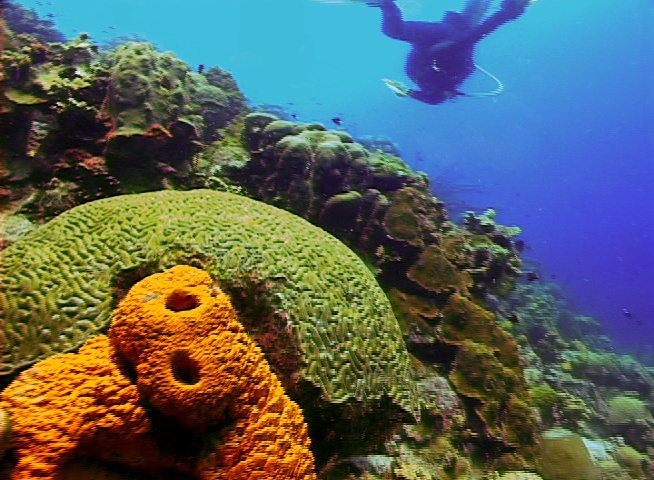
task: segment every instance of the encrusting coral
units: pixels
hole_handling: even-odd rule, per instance
[[[289,399],[256,343],[248,337],[235,315],[228,297],[212,284],[212,278],[204,271],[182,265],[148,277],[132,287],[115,312],[108,337],[103,335],[87,341],[78,353],[57,355],[39,363],[19,376],[2,394],[0,405],[12,418],[11,444],[17,463],[10,471],[10,480],[56,479],[85,463],[93,468],[124,469],[156,478],[184,475],[199,479],[315,479],[314,462],[306,426],[300,408]]]

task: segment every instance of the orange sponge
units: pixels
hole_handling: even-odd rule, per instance
[[[0,408],[9,412],[12,418],[11,448],[15,449],[18,462],[11,474],[11,480],[55,479],[82,457],[98,464],[109,464],[156,476],[173,473],[193,476],[201,480],[228,479],[292,479],[315,480],[314,465],[306,426],[300,408],[287,397],[260,350],[237,321],[227,296],[212,285],[211,278],[204,271],[184,266],[177,266],[161,274],[152,275],[134,286],[116,310],[108,338],[101,336],[89,341],[75,354],[62,354],[41,362],[19,376],[1,395]]]

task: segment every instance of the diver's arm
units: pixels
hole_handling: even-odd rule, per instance
[[[447,39],[450,32],[448,27],[439,22],[405,21],[403,20],[401,11],[394,0],[371,0],[366,2],[370,6],[377,7],[382,10],[382,32],[389,37],[395,39],[409,42],[414,44],[418,43],[433,42]]]

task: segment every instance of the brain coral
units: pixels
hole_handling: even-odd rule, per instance
[[[134,286],[115,312],[109,338],[103,335],[90,340],[75,354],[61,354],[40,362],[22,374],[2,393],[0,405],[13,416],[11,447],[15,449],[16,464],[9,476],[13,480],[69,478],[71,470],[92,466],[92,472],[104,478],[97,470],[104,467],[111,471],[119,467],[151,478],[242,479],[316,480],[306,424],[297,405],[289,399],[255,342],[250,339],[236,318],[228,297],[213,285],[208,273],[195,268],[180,265],[160,274],[152,275]],[[167,441],[163,433],[167,430],[170,435]]]
[[[106,328],[116,300],[116,283],[126,275],[144,268],[148,274],[181,263],[201,264],[220,283],[235,278],[267,281],[267,296],[275,309],[287,315],[289,328],[298,342],[302,366],[299,378],[320,387],[322,399],[333,402],[343,402],[353,399],[374,401],[386,396],[404,412],[418,412],[418,398],[408,354],[390,304],[372,274],[355,254],[334,237],[292,214],[253,200],[231,194],[204,190],[190,192],[164,191],[99,200],[69,210],[7,248],[0,269],[4,287],[0,293],[0,310],[2,322],[0,375],[7,375],[34,362],[77,347]]]

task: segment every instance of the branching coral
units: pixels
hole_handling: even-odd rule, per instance
[[[229,300],[223,292],[213,286],[209,274],[191,267],[177,266],[164,273],[153,275],[133,286],[115,313],[109,337],[100,336],[87,342],[77,354],[62,354],[41,362],[25,372],[2,393],[0,406],[11,414],[13,420],[11,445],[18,460],[10,480],[55,479],[82,455],[152,475],[160,475],[165,471],[194,476],[200,480],[229,479],[292,479],[315,480],[307,430],[300,408],[289,399],[256,344],[249,338],[236,318]],[[160,436],[167,429],[179,438],[167,446]]]

